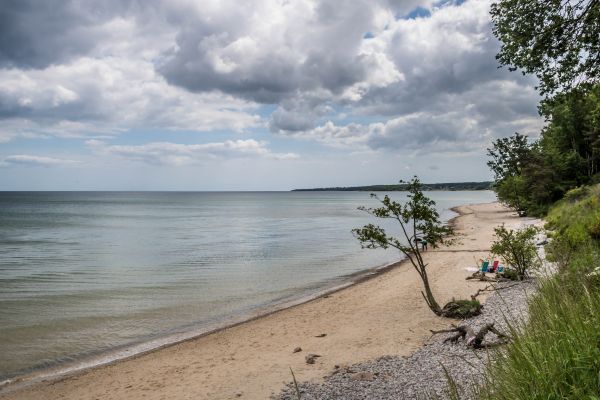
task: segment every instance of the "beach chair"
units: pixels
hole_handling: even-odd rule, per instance
[[[491,268],[490,266],[489,272],[497,272],[499,265],[499,260],[495,260],[492,266]]]
[[[488,272],[489,262],[489,260],[485,260],[482,265],[480,271],[483,273]]]

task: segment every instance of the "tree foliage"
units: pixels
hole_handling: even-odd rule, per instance
[[[487,164],[495,175],[495,181],[498,182],[508,178],[520,175],[523,167],[526,163],[528,157],[531,151],[531,146],[528,142],[527,137],[516,132],[515,135],[507,138],[501,138],[494,141],[492,147],[487,149],[488,155],[492,158]]]
[[[600,75],[600,0],[501,0],[492,5],[491,11],[494,35],[503,43],[497,58],[502,65],[507,65],[512,70],[521,69],[523,73],[535,74],[539,80],[541,93],[549,97],[556,93],[569,91],[577,86],[598,83]]]
[[[369,224],[352,230],[353,234],[360,242],[363,248],[373,249],[380,248],[387,249],[391,247],[396,249],[406,256],[419,275],[423,283],[424,291],[421,292],[429,308],[437,315],[442,315],[443,311],[435,299],[430,287],[427,272],[427,265],[424,261],[416,239],[420,238],[426,240],[429,245],[434,248],[451,241],[449,237],[453,232],[452,228],[443,224],[435,207],[435,202],[424,195],[419,179],[415,176],[411,181],[407,182],[408,201],[404,204],[394,201],[386,194],[382,199],[375,194],[370,195],[379,201],[381,205],[373,208],[365,207],[358,208],[378,218],[394,220],[398,222],[401,233],[400,239],[387,233],[384,229],[373,224]]]
[[[549,122],[542,132],[542,146],[548,151],[552,151],[557,155],[570,155],[577,160],[570,160],[571,167],[580,171],[580,176],[572,176],[576,180],[581,180],[600,172],[600,84],[591,87],[575,89],[569,92],[560,94],[551,100],[544,101],[539,109]]]
[[[495,141],[487,153],[491,158],[488,163],[495,176],[494,187],[500,200],[523,214],[540,215],[546,213],[549,206],[570,189],[600,180],[600,0],[498,0],[491,8],[493,32],[503,42],[497,59],[512,70],[521,69],[523,74],[535,74],[539,80],[541,94],[546,96],[539,108],[547,123],[537,141],[530,143],[520,134]]]
[[[600,180],[600,111],[600,84],[591,87],[574,89],[567,93],[561,93],[550,100],[544,101],[540,108],[547,121],[538,140],[530,143],[525,136],[519,134],[494,141],[488,151],[490,158],[488,164],[495,177],[494,187],[500,201],[517,210],[520,214],[541,215],[545,213],[550,205],[562,197],[569,189]]]

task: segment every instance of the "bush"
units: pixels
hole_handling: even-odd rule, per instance
[[[512,269],[506,268],[502,274],[498,274],[502,277],[506,279],[512,280],[514,281],[519,280],[519,277],[516,271]]]
[[[483,307],[479,301],[475,299],[473,300],[454,300],[454,299],[445,305],[442,310],[444,316],[449,318],[466,319],[480,314]]]
[[[565,199],[572,202],[580,199],[585,196],[588,192],[588,188],[584,186],[579,186],[581,187],[574,188],[570,190],[565,193],[564,198]]]
[[[600,173],[595,173],[591,178],[589,183],[593,185],[598,184],[600,183]]]
[[[492,253],[503,258],[506,262],[516,274],[519,281],[528,276],[530,270],[537,268],[540,265],[534,240],[539,228],[531,226],[516,231],[512,230],[507,230],[503,224],[495,229],[495,233],[498,238],[491,246]]]
[[[557,203],[548,214],[546,226],[554,230],[553,235],[553,240],[550,245],[546,247],[550,261],[558,262],[561,268],[581,269],[587,264],[576,257],[579,253],[583,252],[590,254],[600,247],[600,185],[588,187],[588,194],[575,201],[562,201]],[[588,260],[589,266],[598,263],[593,260]]]
[[[600,218],[599,218],[594,221],[588,226],[588,232],[591,238],[595,240],[600,240]]]

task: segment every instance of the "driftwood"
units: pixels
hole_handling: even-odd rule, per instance
[[[475,272],[466,278],[466,280],[474,280],[476,279],[480,281],[493,282],[497,282],[500,280],[497,278],[493,278],[488,276],[484,273],[480,271]]]
[[[456,343],[460,338],[464,339],[467,346],[476,349],[489,348],[504,344],[510,341],[510,337],[507,335],[499,331],[494,327],[494,323],[490,323],[483,326],[476,334],[473,329],[468,326],[455,326],[454,324],[452,329],[440,330],[437,331],[431,330],[432,335],[443,333],[448,333],[455,332],[456,334],[444,340],[444,343],[449,342]],[[483,343],[485,336],[490,332],[494,333],[502,341],[494,343]]]
[[[478,291],[473,295],[471,295],[471,299],[474,300],[481,294],[487,292],[497,291],[506,289],[511,288],[514,286],[518,285],[520,283],[515,283],[515,284],[507,286],[500,287],[500,288],[491,284],[482,289],[478,289]]]

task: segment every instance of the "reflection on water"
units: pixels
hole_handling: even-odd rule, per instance
[[[366,192],[315,192],[201,193],[151,192],[136,193],[116,192],[0,192],[0,378],[12,376],[29,369],[187,329],[318,289],[354,272],[397,260],[400,256],[393,252],[362,250],[349,231],[372,220],[355,208],[373,203]],[[494,201],[493,193],[486,192],[430,192],[444,218],[454,216],[448,208],[461,204]],[[405,194],[395,193],[393,197],[402,198]]]

